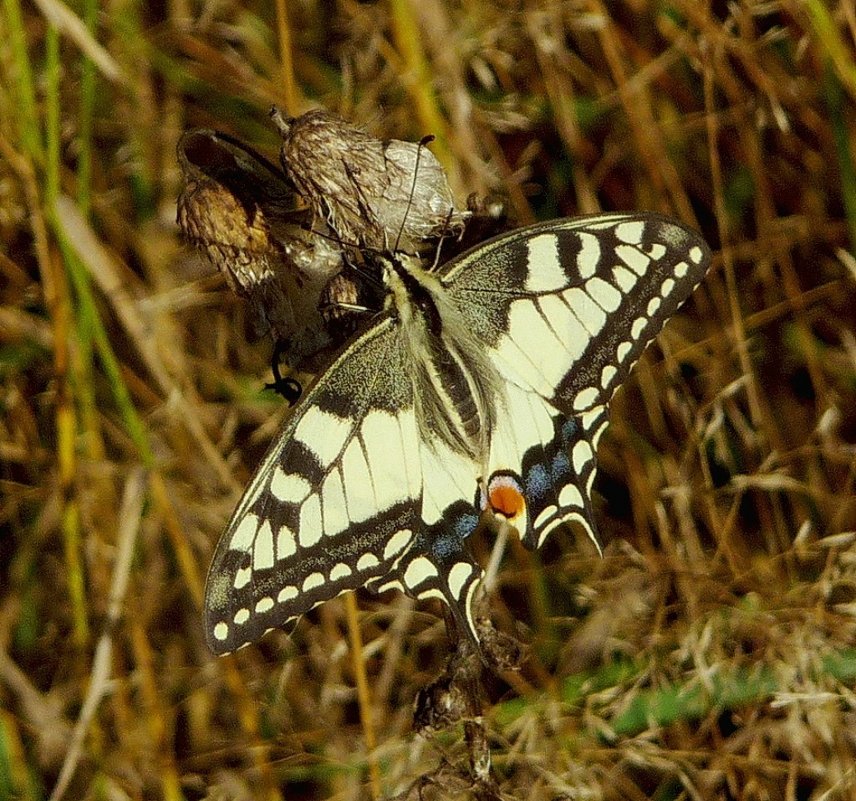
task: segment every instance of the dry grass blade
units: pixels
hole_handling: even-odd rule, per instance
[[[49,801],[57,801],[65,795],[83,749],[83,743],[101,700],[107,691],[107,684],[110,678],[113,643],[117,625],[124,611],[124,603],[129,580],[132,557],[142,521],[145,484],[144,470],[138,468],[128,477],[118,515],[118,533],[116,545],[116,554],[111,581],[106,620],[102,634],[95,647],[87,691],[71,737],[63,764]]]
[[[143,362],[156,380],[158,392],[167,397],[181,415],[200,447],[210,460],[210,464],[218,469],[224,486],[233,487],[233,480],[230,472],[200,424],[199,417],[195,410],[189,406],[181,390],[172,375],[175,367],[164,362],[164,357],[152,335],[152,324],[142,314],[138,301],[132,296],[119,268],[98,240],[91,228],[82,217],[73,201],[61,195],[56,201],[56,216],[65,236],[104,294],[142,357]]]
[[[123,77],[119,66],[104,47],[96,41],[82,20],[66,5],[58,0],[34,0],[36,4],[45,17],[71,39],[96,66],[106,79],[112,82],[126,82]]]
[[[117,316],[138,348],[145,364],[157,381],[159,390],[166,395],[176,389],[168,370],[154,346],[149,326],[139,313],[139,308],[117,266],[101,244],[89,225],[80,214],[74,202],[67,197],[59,196],[56,202],[56,216],[64,234],[82,262],[86,265],[91,275],[109,301]]]

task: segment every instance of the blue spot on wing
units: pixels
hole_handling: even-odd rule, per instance
[[[527,451],[522,460],[523,486],[530,511],[539,510],[553,501],[556,493],[556,488],[564,485],[572,475],[572,467],[568,452],[570,446],[579,436],[580,428],[576,421],[564,418],[556,418],[554,438],[546,443],[538,443]]]
[[[553,485],[554,481],[544,464],[534,464],[525,476],[524,482],[525,494],[528,501],[540,501],[548,495]]]
[[[454,555],[462,553],[465,540],[473,533],[479,522],[479,516],[471,512],[466,512],[448,519],[449,525],[442,528],[438,536],[433,539],[431,545],[431,553],[439,562],[444,562]]]
[[[538,532],[533,529],[533,522],[538,519],[543,511],[552,507],[555,511],[539,527],[539,531],[551,520],[567,511],[560,506],[558,499],[562,489],[569,485],[576,485],[585,500],[587,496],[583,479],[575,472],[569,453],[574,444],[585,437],[579,420],[558,416],[553,419],[554,429],[553,438],[544,443],[538,442],[528,449],[522,458],[522,485],[524,489],[529,519],[529,530],[523,534],[523,543],[532,549],[539,543]]]
[[[554,485],[564,481],[571,474],[571,463],[567,454],[563,451],[555,455],[552,460],[550,466],[550,473],[552,481]]]
[[[579,431],[579,427],[574,419],[566,418],[562,424],[559,431],[559,438],[564,448],[566,448],[570,443],[576,439]]]

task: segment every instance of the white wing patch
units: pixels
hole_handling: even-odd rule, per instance
[[[534,362],[526,350],[526,346],[533,347],[537,345],[529,336],[530,327],[527,311],[531,312],[532,301],[514,301],[509,312],[509,332],[503,336],[491,355],[501,375],[506,379],[540,394],[547,394],[553,386],[542,372],[542,367]],[[514,311],[516,306],[519,310],[519,325],[514,325]]]
[[[592,277],[586,284],[585,288],[587,293],[605,312],[610,313],[615,311],[619,308],[623,295],[617,289],[602,278]]]
[[[617,369],[613,364],[608,364],[602,369],[600,383],[601,388],[605,391],[609,389],[617,374]]]
[[[615,265],[612,271],[613,279],[619,290],[625,295],[631,291],[636,284],[638,279],[636,274],[621,265]]]
[[[352,522],[361,522],[370,518],[375,512],[375,498],[367,461],[360,440],[354,437],[348,445],[344,453],[341,464],[345,482],[345,491],[348,516]]]
[[[403,529],[396,532],[390,539],[385,546],[383,556],[385,560],[389,559],[400,554],[410,542],[414,533],[408,529]]]
[[[296,587],[292,585],[281,588],[276,600],[280,603],[285,603],[295,599],[298,595],[298,591]]]
[[[641,220],[634,220],[618,224],[615,228],[615,233],[617,238],[622,241],[634,245],[641,245],[645,229],[645,222]]]
[[[359,557],[356,567],[359,572],[365,572],[370,570],[378,565],[380,561],[373,553],[365,553]]]
[[[297,543],[295,535],[286,525],[281,525],[277,534],[277,560],[284,560],[294,555],[297,551]]]
[[[281,465],[277,465],[273,474],[269,489],[275,499],[283,503],[300,503],[308,496],[312,489],[310,484],[302,475],[295,473],[287,473]]]
[[[316,493],[308,497],[303,503],[300,510],[298,536],[299,545],[303,548],[310,548],[319,542],[324,532],[321,514],[321,499]]]
[[[562,293],[562,296],[590,336],[595,336],[600,333],[606,323],[607,317],[605,312],[587,292],[579,288],[573,288]]]
[[[360,435],[363,442],[375,496],[376,510],[385,510],[406,497],[406,488],[401,484],[402,468],[407,461],[402,448],[399,425],[395,416],[383,411],[377,410],[369,413],[365,418],[361,427]]]
[[[600,392],[598,388],[593,387],[589,387],[579,392],[574,399],[573,408],[575,412],[581,412],[589,410],[597,403],[600,396]]]
[[[616,255],[634,272],[639,276],[644,276],[651,261],[651,259],[637,248],[629,245],[624,245],[616,248]]]
[[[438,573],[437,568],[432,561],[425,557],[418,557],[410,562],[404,574],[404,583],[410,589],[415,589],[427,581],[432,578],[437,577]]]
[[[422,489],[422,466],[420,461],[419,448],[413,447],[413,443],[419,443],[419,432],[414,408],[403,410],[398,414],[397,419],[399,430],[400,453],[402,461],[403,471],[400,477],[403,481],[406,488],[406,494],[410,497],[419,497]]]
[[[553,292],[564,287],[567,282],[567,277],[562,266],[557,237],[553,234],[543,234],[528,240],[528,263],[531,267],[527,272],[525,287],[526,291],[532,293]]]
[[[429,527],[440,521],[449,505],[462,498],[471,501],[475,495],[480,469],[471,460],[454,452],[440,441],[434,441],[429,447],[421,448],[422,476],[422,520]]]
[[[255,570],[271,568],[274,563],[274,555],[273,534],[269,520],[264,520],[261,524],[256,535],[253,551],[253,569]]]
[[[581,248],[577,258],[577,263],[580,276],[584,279],[588,278],[594,275],[598,267],[601,257],[601,252],[600,241],[597,236],[584,232],[580,232],[579,236]]]
[[[325,479],[321,489],[321,505],[323,512],[324,536],[334,536],[346,530],[351,522],[347,512],[347,507],[341,474],[339,468],[334,468]]]
[[[240,552],[247,552],[252,545],[259,526],[259,517],[253,514],[248,514],[240,523],[233,535],[229,543],[229,549]]]
[[[295,440],[304,444],[310,451],[314,453],[322,464],[330,463],[339,456],[345,443],[351,435],[353,430],[353,421],[346,417],[342,417],[325,411],[317,407],[309,407],[298,423],[293,435]]]
[[[461,591],[468,579],[472,577],[474,570],[473,566],[464,562],[458,562],[450,569],[448,581],[450,591],[455,598],[460,597]]]

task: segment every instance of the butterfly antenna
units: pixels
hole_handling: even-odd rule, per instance
[[[422,149],[436,138],[432,133],[423,137],[418,144],[411,188],[407,204],[396,239],[394,247],[392,252],[397,252],[398,250],[408,215],[412,206],[417,181]]]
[[[431,271],[436,271],[440,261],[442,246],[447,236],[451,230],[451,220],[454,213],[454,208],[450,207],[445,219],[444,224],[443,233],[439,236],[434,259],[431,269]],[[463,232],[462,230],[461,236],[463,236]]]

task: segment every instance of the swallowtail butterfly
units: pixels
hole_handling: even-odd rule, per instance
[[[208,644],[215,653],[226,653],[255,640],[271,628],[285,626],[316,605],[345,591],[363,587],[379,592],[395,587],[417,598],[437,597],[447,603],[460,627],[477,643],[471,603],[482,573],[467,544],[482,515],[505,518],[529,548],[537,548],[557,525],[576,520],[596,543],[591,501],[597,442],[606,425],[608,401],[649,342],[707,273],[711,252],[699,235],[675,221],[653,214],[606,214],[544,223],[512,231],[476,247],[433,272],[396,258],[384,263],[385,306],[367,328],[345,345],[295,408],[249,484],[216,550],[205,587],[205,625]]]

